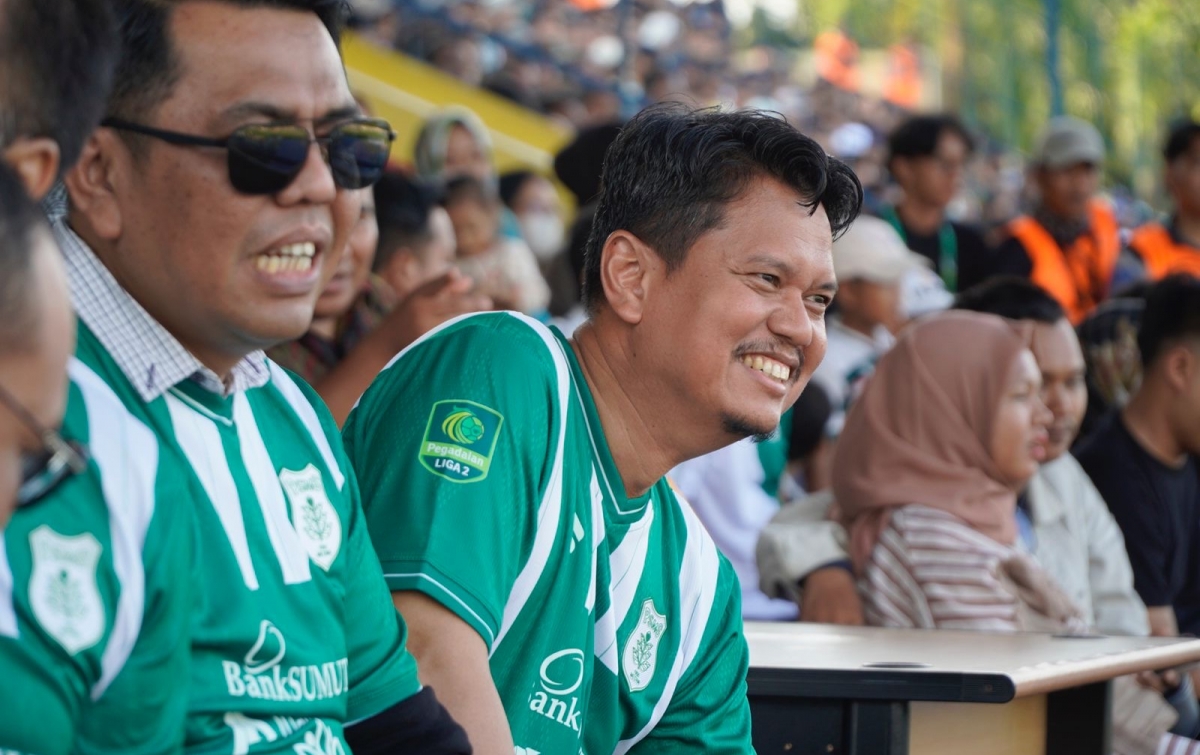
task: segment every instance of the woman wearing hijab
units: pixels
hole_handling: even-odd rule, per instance
[[[1016,324],[990,315],[952,311],[916,323],[901,334],[894,348],[879,361],[874,374],[849,414],[834,455],[832,478],[838,517],[849,533],[851,554],[868,623],[878,626],[1001,631],[1087,632],[1081,612],[1027,554],[1022,544],[1016,515],[1018,496],[1043,459],[1050,413],[1040,399],[1040,372],[1029,347],[1029,334]],[[1114,685],[1114,750],[1121,755],[1148,755],[1157,752],[1200,754],[1200,743],[1166,733],[1178,716],[1158,694],[1141,688],[1127,676]]]

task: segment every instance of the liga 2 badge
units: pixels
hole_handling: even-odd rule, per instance
[[[419,450],[419,462],[432,473],[453,482],[465,483],[480,481],[487,477],[504,417],[492,409],[474,402],[463,400],[437,401],[433,406]]]
[[[645,689],[650,683],[655,673],[659,643],[666,631],[666,616],[657,612],[652,599],[646,599],[642,605],[638,624],[626,642],[622,659],[622,668],[631,691],[635,692]]]
[[[44,524],[30,532],[29,538],[32,560],[32,567],[29,585],[29,601],[34,616],[44,630],[72,655],[95,645],[103,637],[106,621],[105,612],[97,581],[97,567],[103,547],[90,532],[72,536],[61,535]]]
[[[328,571],[340,551],[342,540],[342,525],[337,512],[329,500],[320,471],[310,463],[301,471],[282,469],[279,474],[279,481],[289,500],[294,528],[310,557],[322,570]]]

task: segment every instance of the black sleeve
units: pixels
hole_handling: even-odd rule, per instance
[[[958,273],[958,290],[961,291],[976,285],[994,274],[993,269],[996,265],[995,260],[995,252],[991,249],[977,230],[969,226],[953,223],[958,247],[959,268]]]
[[[345,728],[345,739],[354,755],[471,755],[472,749],[465,732],[436,698],[432,688],[425,687],[418,693],[372,717]]]

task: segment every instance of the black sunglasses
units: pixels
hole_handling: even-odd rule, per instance
[[[86,470],[89,456],[86,447],[79,443],[65,440],[55,431],[44,427],[6,390],[0,387],[0,402],[41,441],[42,447],[40,451],[23,453],[21,461],[22,480],[17,495],[17,506],[26,506],[36,502],[44,497],[65,480]]]
[[[110,117],[101,121],[103,126],[151,137],[178,146],[213,147],[227,149],[229,178],[234,188],[241,193],[253,195],[274,194],[283,190],[298,176],[307,160],[310,145],[315,142],[320,146],[337,185],[345,189],[363,189],[376,183],[384,173],[391,147],[396,135],[385,120],[360,118],[338,124],[325,136],[313,137],[303,126],[292,124],[247,125],[236,129],[226,138],[210,138],[163,130]]]

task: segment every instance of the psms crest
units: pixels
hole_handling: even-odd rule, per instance
[[[325,571],[329,569],[339,553],[342,540],[342,525],[337,512],[329,500],[320,471],[310,463],[301,471],[282,469],[279,474],[279,480],[289,500],[293,525],[311,560]]]
[[[32,559],[32,567],[29,585],[29,600],[32,611],[39,624],[71,655],[93,646],[102,638],[106,623],[105,612],[97,581],[97,567],[103,547],[90,532],[72,536],[61,535],[46,525],[41,525],[29,534]]]
[[[667,627],[666,617],[656,610],[652,599],[646,599],[642,605],[638,624],[626,642],[622,659],[622,668],[631,691],[640,691],[649,686],[656,670],[658,647]]]

